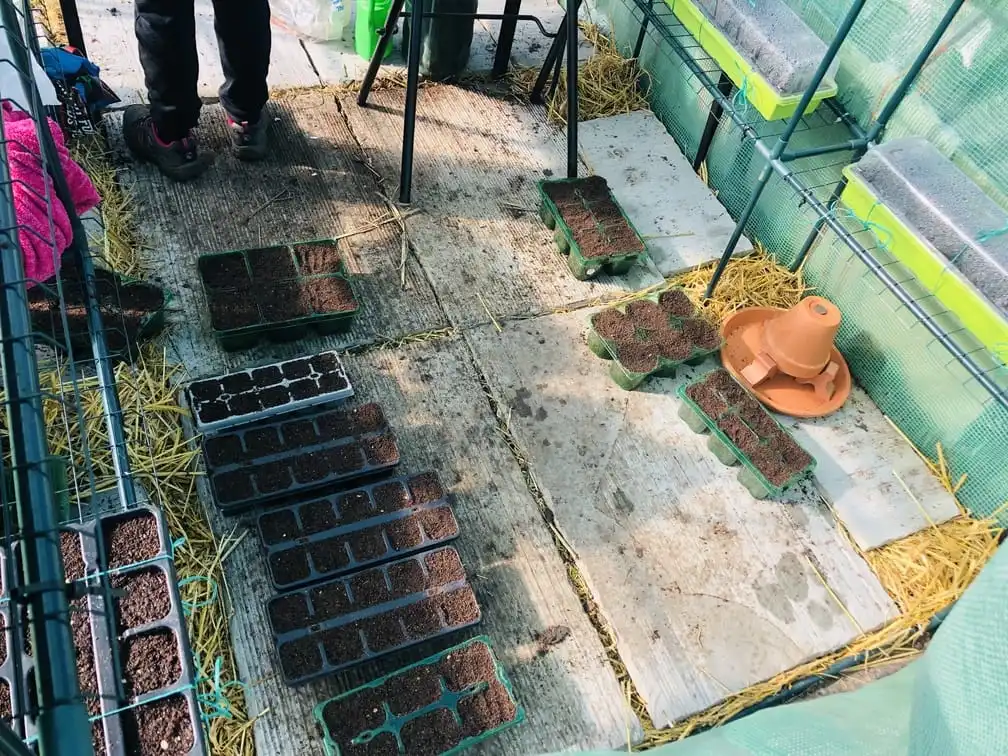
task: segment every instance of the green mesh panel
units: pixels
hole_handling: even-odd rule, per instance
[[[1008,498],[1008,412],[993,400],[834,234],[828,233],[818,242],[804,269],[809,283],[839,306],[845,316],[838,340],[857,380],[922,451],[932,454],[940,441],[956,475],[969,474],[959,498],[978,517],[992,513]],[[999,0],[969,2],[892,121],[886,136],[925,135],[1008,209],[1008,135],[1003,104],[1008,82],[1008,4],[1000,11]],[[865,126],[935,26],[946,5],[936,0],[871,0],[841,53],[839,75],[840,101]],[[668,44],[668,34],[681,41],[702,69],[716,82],[718,69],[660,0],[653,0],[658,22],[649,24],[639,59],[652,83],[651,106],[690,160],[695,157],[712,98]],[[736,97],[737,110],[756,134],[754,138],[724,115],[707,158],[709,185],[734,218],[741,214],[763,165],[754,139],[772,145],[785,123],[767,122]],[[814,227],[815,216],[776,174],[770,181],[745,231],[787,265],[793,260]],[[795,161],[789,165],[822,202],[827,203],[852,153],[841,152]],[[851,134],[829,108],[823,107],[804,119],[791,144],[793,149],[836,143],[850,138]],[[631,54],[644,17],[634,0],[600,0],[597,9],[606,14],[621,51]],[[971,341],[961,328],[883,249],[873,252],[929,312],[965,345]],[[787,0],[816,32],[828,40],[848,6],[831,0]],[[853,221],[848,224],[869,250],[877,245],[873,237]],[[1008,384],[1005,368],[990,362],[991,373],[1003,385]],[[990,357],[976,346],[980,360]]]

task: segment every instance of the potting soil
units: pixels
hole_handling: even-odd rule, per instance
[[[593,176],[575,181],[547,182],[543,184],[543,190],[555,204],[563,222],[568,226],[582,256],[586,258],[594,258],[636,254],[644,251],[644,245],[626,220],[611,194],[604,178]]]

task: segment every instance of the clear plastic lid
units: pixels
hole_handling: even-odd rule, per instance
[[[753,3],[748,0],[695,0],[696,4],[738,51],[767,82],[783,96],[802,93],[811,82],[814,73],[826,53],[827,46],[783,0],[759,0]],[[835,60],[823,84],[831,87],[838,67]]]
[[[988,299],[1003,311],[1008,311],[1008,214],[950,160],[924,138],[911,137],[890,141],[870,150],[851,170],[872,189],[876,197],[921,239],[946,258]]]

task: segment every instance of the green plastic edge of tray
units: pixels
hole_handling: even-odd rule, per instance
[[[746,98],[755,109],[768,121],[780,120],[792,116],[800,103],[803,93],[784,95],[778,92],[733,46],[714,24],[690,0],[665,0],[666,4],[686,29],[740,90],[744,90]],[[806,109],[804,116],[813,113],[822,101],[835,96],[839,87],[834,83],[828,86],[820,86]]]
[[[652,371],[640,373],[626,369],[617,358],[617,351],[614,345],[595,331],[592,321],[598,312],[589,317],[589,343],[592,337],[604,346],[609,356],[605,357],[592,350],[599,358],[611,360],[627,378],[627,384],[633,384],[634,388],[652,376],[665,377],[683,365],[696,365],[717,352],[724,346],[723,336],[719,341],[718,347],[711,350],[695,350],[690,357],[680,360],[671,360],[659,357],[657,367]],[[658,304],[659,297],[669,291],[678,290],[685,291],[679,285],[668,289],[643,296],[632,301],[646,300]],[[621,312],[625,312],[626,306],[632,302],[627,302],[623,304],[603,309],[615,309]],[[670,320],[679,322],[688,319],[676,316],[669,316]],[[702,317],[699,313],[691,317]]]
[[[293,328],[311,327],[317,323],[332,323],[349,322],[355,317],[360,308],[358,293],[352,276],[347,273],[344,261],[340,259],[338,270],[334,272],[304,275],[300,273],[292,278],[280,279],[282,281],[294,281],[327,278],[340,278],[350,286],[355,303],[355,308],[340,313],[316,314],[269,324],[260,324],[225,330],[211,329],[215,338],[222,341],[231,341],[239,339],[259,339],[273,332]],[[292,251],[296,247],[309,244],[325,243],[336,244],[334,239],[316,239],[283,244],[276,244],[266,248],[286,248],[297,267],[297,261]],[[200,255],[197,260],[197,269],[203,260],[238,254],[245,255],[251,248],[222,251]],[[200,275],[200,284],[206,297],[208,293],[207,286]]]
[[[695,412],[703,420],[709,431],[713,434],[726,446],[735,453],[736,457],[742,465],[746,467],[767,490],[769,496],[780,496],[783,492],[811,474],[816,468],[817,463],[814,457],[810,455],[812,462],[800,471],[791,476],[787,482],[780,486],[773,485],[751,462],[748,458],[717,426],[713,419],[692,400],[685,392],[688,388],[701,382],[710,375],[707,373],[693,381],[678,387],[677,394],[681,400]],[[787,431],[771,413],[767,412],[780,431],[797,443],[792,434]]]
[[[475,643],[484,643],[493,653],[493,644],[488,636],[479,635],[433,655],[319,703],[313,709],[313,715],[324,734],[323,743],[327,756],[342,756],[337,744],[330,739],[328,729],[322,716],[323,709],[331,702],[349,697],[364,689],[379,687],[392,678],[419,667],[430,665],[449,655]],[[498,680],[506,689],[516,708],[515,718],[478,736],[463,739],[460,744],[437,756],[451,756],[495,736],[505,730],[523,723],[526,716],[524,708],[517,701],[512,684],[497,657],[493,654],[495,674]]]
[[[554,202],[548,196],[544,187],[548,184],[574,183],[582,180],[586,177],[571,179],[542,179],[537,182],[537,188],[539,192],[541,201],[556,221],[557,226],[568,242],[569,248],[568,255],[574,256],[578,267],[582,269],[597,265],[600,271],[605,265],[621,264],[635,261],[642,256],[648,254],[647,244],[608,187],[609,196],[619,211],[622,217],[641,244],[643,248],[640,252],[616,254],[600,257],[587,258],[581,252],[579,246],[574,240],[572,233]],[[590,278],[598,272],[586,277]]]
[[[863,224],[867,225],[880,244],[885,244],[888,251],[912,273],[923,287],[930,292],[952,312],[983,346],[1003,359],[1008,352],[1008,323],[995,307],[940,253],[925,240],[918,237],[872,190],[850,165],[842,170],[848,182],[842,193],[840,200]],[[880,237],[872,224],[877,224],[893,235],[888,241]]]

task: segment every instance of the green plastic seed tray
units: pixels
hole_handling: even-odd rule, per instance
[[[223,349],[232,351],[249,348],[262,341],[291,341],[304,337],[310,330],[325,335],[348,330],[359,307],[353,283],[338,255],[335,241],[321,240],[296,244],[202,255],[198,262],[202,286],[209,305],[212,331]],[[328,299],[323,295],[327,289],[333,296]]]
[[[660,355],[653,370],[641,372],[630,369],[620,362],[618,345],[612,341],[599,334],[595,327],[595,321],[603,311],[592,316],[587,333],[587,343],[590,350],[597,356],[605,360],[611,361],[610,376],[615,383],[625,390],[634,390],[650,377],[674,377],[679,367],[683,365],[695,366],[700,364],[709,357],[719,351],[723,345],[723,339],[719,336],[716,344],[703,348],[693,343],[688,357],[674,359]],[[694,315],[684,317],[668,313],[669,326],[674,332],[682,333],[684,323],[690,320],[699,319],[694,309]],[[654,293],[636,301],[647,301],[659,306],[661,297],[673,292],[682,292],[682,288],[676,287],[666,292]],[[632,303],[626,305],[610,308],[625,314],[627,309]]]
[[[517,704],[511,683],[493,652],[489,637],[479,636],[317,705],[313,712],[324,738],[326,756],[346,756],[349,751],[359,752],[364,745],[369,752],[398,753],[404,756],[448,756],[478,744],[525,720],[525,711]]]
[[[695,433],[708,434],[707,447],[725,466],[741,465],[738,474],[738,479],[756,499],[776,498],[797,483],[811,475],[816,466],[815,459],[805,451],[785,429],[758,402],[755,398],[748,395],[773,426],[773,433],[784,437],[808,458],[808,462],[782,482],[778,483],[771,482],[767,477],[739,447],[726,434],[718,425],[718,421],[733,416],[759,438],[761,446],[767,447],[771,439],[758,433],[742,419],[739,413],[739,402],[724,400],[725,408],[713,418],[686,394],[691,387],[701,384],[718,371],[712,371],[689,383],[678,387],[677,392],[682,402],[678,414]]]
[[[604,178],[596,176],[583,178],[540,180],[537,185],[540,195],[540,217],[546,226],[554,232],[554,239],[560,252],[566,256],[570,271],[578,280],[588,280],[602,273],[621,275],[627,272],[647,250],[644,241],[612,194]],[[588,254],[577,241],[575,232],[550,194],[550,188],[574,186],[574,199],[589,216],[591,225],[577,229],[577,233],[597,232],[600,241],[612,243],[615,248],[611,253],[603,255]],[[608,224],[604,219],[604,211],[614,218]],[[618,233],[617,241],[612,241],[612,233]]]

